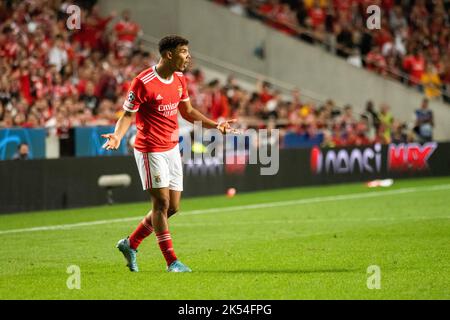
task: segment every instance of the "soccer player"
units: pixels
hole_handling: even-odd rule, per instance
[[[191,59],[187,40],[179,36],[168,36],[161,39],[159,43],[159,50],[161,58],[157,65],[143,71],[133,80],[129,89],[126,100],[123,105],[124,112],[117,122],[114,133],[101,135],[107,140],[103,148],[115,150],[119,148],[121,140],[129,128],[135,114],[137,131],[134,154],[144,190],[149,190],[152,202],[152,209],[143,219],[129,237],[119,240],[117,247],[123,253],[130,271],[138,272],[138,267],[136,259],[137,249],[141,242],[153,232],[155,232],[158,243],[167,264],[167,272],[191,272],[191,269],[178,260],[174,250],[168,224],[168,218],[178,211],[181,194],[183,187],[183,179],[181,157],[178,144],[179,137],[177,115],[179,110],[182,117],[191,122],[200,121],[205,128],[218,128],[222,133],[237,132],[230,125],[235,119],[218,123],[206,117],[191,105],[188,94],[186,80],[182,72],[186,69]]]

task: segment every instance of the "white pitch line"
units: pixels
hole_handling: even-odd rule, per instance
[[[445,190],[450,190],[450,184],[445,184],[428,187],[405,188],[386,191],[358,193],[310,198],[295,200],[282,201],[256,204],[206,209],[194,210],[183,212],[183,215],[195,215],[202,214],[248,210],[278,207],[284,206],[310,204],[335,201],[340,201],[360,199],[370,198],[418,192],[427,192]],[[137,216],[135,217],[90,221],[78,223],[36,227],[19,229],[0,230],[0,235],[6,234],[55,230],[63,230],[81,227],[115,223],[124,222],[135,221],[138,219],[142,219],[142,216]]]
[[[252,221],[227,222],[227,225],[236,225],[269,224],[279,224],[314,223],[327,222],[325,223],[334,222],[375,222],[398,221],[411,221],[442,220],[446,220],[450,219],[450,214],[446,215],[435,216],[401,217],[392,217],[370,218],[372,217],[364,218],[321,218],[317,219],[311,218],[304,218],[293,220],[274,220]],[[223,226],[223,223],[214,223],[210,222],[204,223],[200,222],[194,223],[185,223],[181,222],[176,224],[176,227],[220,226]]]

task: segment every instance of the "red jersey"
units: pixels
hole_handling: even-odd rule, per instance
[[[410,80],[411,82],[416,84],[420,83],[420,80],[425,70],[425,59],[421,56],[415,57],[417,56],[409,56],[404,58],[403,64],[404,68],[409,72]]]
[[[155,70],[155,65],[140,73],[132,82],[125,101],[123,105],[124,109],[130,112],[137,112],[136,117],[136,121],[137,133],[135,143],[135,148],[141,152],[161,152],[169,150],[173,148],[177,145],[179,139],[178,130],[178,105],[180,101],[188,101],[189,99],[186,80],[182,72],[175,72],[169,80],[164,79],[159,76]]]
[[[308,14],[311,19],[311,21],[313,28],[316,28],[324,23],[326,18],[326,14],[324,10],[323,9],[319,7],[320,8],[313,8],[309,9]]]
[[[135,42],[134,41],[138,34],[140,30],[140,29],[139,25],[133,22],[129,21],[119,21],[114,27],[117,34],[118,34],[117,37],[119,41],[131,42]]]

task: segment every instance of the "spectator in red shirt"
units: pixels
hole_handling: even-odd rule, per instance
[[[103,68],[103,73],[98,81],[95,93],[96,96],[102,99],[109,99],[115,101],[117,97],[117,92],[116,87],[118,83],[116,77],[114,76],[114,72],[113,68],[109,64],[105,62]]]
[[[258,81],[257,86],[258,93],[260,97],[261,102],[264,104],[273,99],[274,96],[272,91],[272,87],[270,83],[266,81],[260,82],[262,81]]]
[[[28,114],[28,116],[26,122],[22,124],[22,127],[27,128],[36,128],[42,126],[42,121],[41,123],[40,119],[36,113],[32,112]]]
[[[265,1],[260,5],[258,9],[261,14],[266,15],[270,15],[274,10],[277,5],[279,5],[279,0],[268,0],[270,1]]]
[[[378,46],[374,46],[372,50],[367,54],[366,59],[366,65],[367,69],[371,70],[378,73],[385,75],[387,72],[386,67],[388,66],[384,57],[381,53],[380,49]]]
[[[118,52],[118,56],[129,56],[132,47],[141,30],[139,25],[130,19],[130,14],[129,10],[124,10],[122,13],[122,19],[116,24],[114,28],[115,34],[117,41],[116,43]]]
[[[371,142],[367,135],[369,130],[368,119],[367,117],[363,116],[361,116],[361,120],[356,123],[355,130],[354,145],[360,146],[365,145],[369,145]]]
[[[277,10],[273,13],[273,17],[277,22],[275,26],[279,31],[292,35],[294,35],[298,32],[296,31],[297,23],[296,17],[295,15],[291,10],[288,4],[284,3],[277,7]]]
[[[383,29],[378,30],[375,34],[374,40],[376,45],[382,48],[387,44],[391,44],[392,47],[393,39],[393,38],[390,32],[387,28],[383,27],[381,28]]]
[[[26,122],[26,115],[23,113],[17,113],[13,118],[13,126],[16,127],[23,127],[23,126]]]
[[[319,0],[315,0],[314,4],[308,11],[308,17],[310,18],[310,22],[313,29],[317,29],[320,26],[324,24],[326,16],[326,13],[324,9],[320,6],[320,2]]]
[[[208,84],[209,90],[209,104],[208,102],[209,107],[208,110],[211,115],[212,119],[216,120],[220,118],[224,118],[228,117],[230,110],[227,98],[220,85],[218,80],[213,80]]]
[[[409,79],[409,83],[413,85],[419,85],[423,74],[425,70],[425,59],[423,55],[423,51],[420,49],[415,49],[412,55],[406,56],[403,61],[403,66],[404,70],[408,73]]]
[[[383,0],[381,1],[382,3],[382,9],[388,11],[386,12],[390,12],[393,7],[394,7],[395,3],[395,1],[393,0]]]
[[[95,50],[100,50],[104,51],[106,44],[104,43],[103,36],[104,36],[107,24],[113,19],[115,15],[113,14],[105,18],[99,16],[97,12],[95,11],[91,13],[90,12],[82,11],[81,26],[80,30],[74,34],[73,39],[75,41],[81,43],[83,47],[88,48]]]

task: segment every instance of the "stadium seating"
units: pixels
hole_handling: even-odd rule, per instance
[[[262,20],[268,25],[286,34],[296,37],[313,44],[321,44],[345,59],[350,63],[359,67],[363,66],[367,69],[421,90],[430,99],[441,99],[450,104],[450,62],[448,53],[450,46],[450,2],[441,0],[433,1],[426,0],[408,1],[379,0],[375,1],[343,0],[302,0],[298,1],[282,0],[243,1],[239,0],[213,0],[213,2],[228,6],[233,13]],[[374,13],[367,8],[372,5],[376,5],[381,9],[380,29],[370,30],[366,28],[366,20]]]
[[[65,3],[60,7],[54,7],[47,3],[45,7],[38,7],[36,1],[4,3],[0,7],[0,66],[3,70],[0,80],[0,128],[20,127],[25,128],[46,127],[49,134],[64,138],[71,133],[70,128],[82,126],[113,125],[120,114],[127,89],[133,77],[142,70],[157,62],[157,54],[144,49],[139,37],[141,33],[140,28],[125,11],[119,18],[113,11],[108,17],[101,16],[94,0],[82,9],[82,24],[80,30],[71,31],[66,28]],[[293,91],[291,97],[283,96],[267,82],[258,81],[252,90],[245,89],[231,76],[223,83],[217,80],[206,81],[201,68],[192,68],[187,73],[191,99],[202,112],[215,119],[236,117],[244,128],[265,128],[271,120],[281,131],[282,147],[302,147],[320,144],[327,146],[337,146],[369,144],[375,142],[389,143],[395,131],[401,142],[414,141],[413,129],[393,118],[387,105],[383,114],[376,108],[359,116],[351,113],[352,106],[336,106],[332,100],[315,104],[302,99],[301,90]],[[131,38],[123,38],[121,31],[125,26],[130,27],[134,34]],[[384,118],[384,123],[380,127],[378,118]]]

